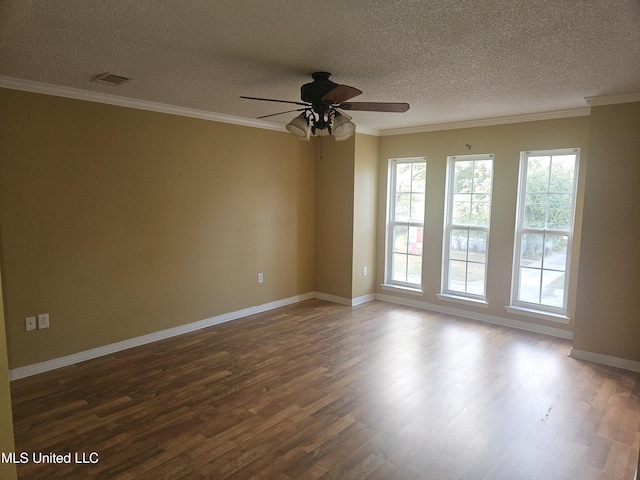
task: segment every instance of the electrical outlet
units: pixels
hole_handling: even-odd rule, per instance
[[[25,323],[26,331],[31,331],[36,329],[36,318],[35,316],[25,317]]]
[[[43,314],[39,314],[37,318],[38,324],[38,329],[44,329],[49,328],[49,315],[50,314],[47,313]]]
[[[368,269],[365,265],[365,267],[363,267],[363,276],[367,276],[368,274]]]
[[[257,279],[258,283],[263,283],[264,280],[263,273],[258,273]]]

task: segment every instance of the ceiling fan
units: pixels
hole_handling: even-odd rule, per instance
[[[409,103],[381,102],[347,102],[352,98],[363,93],[359,89],[345,85],[337,84],[330,80],[331,73],[326,72],[316,72],[312,74],[313,81],[301,87],[301,102],[254,97],[243,96],[239,98],[291,104],[302,106],[300,108],[258,117],[263,118],[294,112],[303,112],[291,121],[286,127],[288,131],[306,141],[319,130],[327,130],[329,135],[333,134],[337,141],[345,140],[353,135],[356,126],[351,122],[351,117],[344,111],[397,112],[406,112],[409,108]]]

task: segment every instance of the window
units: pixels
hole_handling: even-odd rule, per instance
[[[493,155],[468,155],[448,158],[447,183],[446,190],[442,288],[443,294],[467,297],[474,300],[484,300],[486,289],[486,270],[490,223],[493,168]]]
[[[553,314],[566,315],[568,282],[575,207],[576,183],[580,149],[527,152],[521,152],[519,193],[516,226],[512,296],[512,305],[530,310],[548,312]]]
[[[422,258],[425,209],[426,177],[426,158],[409,158],[407,159],[391,159],[389,171],[388,206],[387,255],[385,280],[387,284],[411,288],[420,288],[422,281]]]

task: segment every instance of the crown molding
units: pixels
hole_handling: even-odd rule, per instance
[[[630,94],[610,95],[601,96],[585,97],[585,101],[592,107],[597,106],[601,106],[617,104],[626,103],[640,102],[640,93],[634,93]]]
[[[226,123],[284,132],[288,131],[283,125],[195,109],[113,95],[61,86],[4,76],[0,76],[0,87],[74,99],[144,110]],[[356,132],[369,135],[380,136],[380,130],[360,126],[356,125]]]
[[[536,121],[558,119],[590,115],[590,107],[547,112],[508,116],[464,121],[420,126],[385,130],[381,130],[381,136],[387,136],[429,132],[489,126]]]
[[[358,125],[356,125],[356,133],[364,134],[374,136],[381,136],[381,132],[380,130],[366,127],[362,127]]]
[[[284,126],[267,122],[228,115],[195,109],[113,95],[32,81],[4,76],[0,76],[0,87],[10,89],[87,101],[137,109],[219,122],[277,131],[287,132]]]
[[[277,131],[286,132],[286,128],[282,125],[268,122],[184,107],[102,93],[5,76],[0,76],[0,88],[4,88],[87,101],[131,108],[225,123]],[[472,120],[393,129],[380,130],[356,125],[356,133],[360,133],[375,136],[387,136],[440,131],[498,125],[584,116],[590,115],[591,107],[634,102],[640,101],[640,92],[630,94],[584,97],[589,107],[565,110]]]

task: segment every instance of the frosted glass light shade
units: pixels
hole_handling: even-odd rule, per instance
[[[290,123],[286,125],[286,129],[292,134],[302,139],[309,140],[309,136],[310,128],[307,120],[303,114],[294,118]]]
[[[345,140],[349,138],[354,134],[355,130],[355,125],[351,122],[345,116],[341,115],[337,115],[333,122],[333,134],[336,141],[341,141]]]

